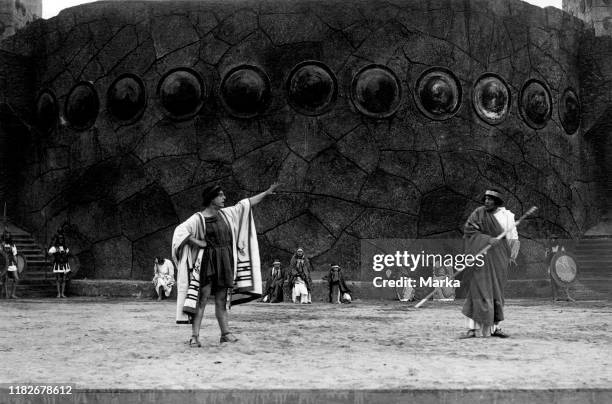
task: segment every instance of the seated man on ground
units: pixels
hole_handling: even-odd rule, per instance
[[[338,304],[343,303],[350,303],[351,301],[350,289],[347,286],[342,273],[341,268],[337,265],[332,265],[328,274],[322,279],[327,279],[328,283],[329,293],[329,302]]]
[[[154,277],[152,281],[154,285],[158,297],[157,301],[161,300],[165,292],[166,298],[170,296],[175,282],[174,277],[174,264],[168,259],[159,256],[154,259]]]
[[[273,263],[273,267],[271,268],[269,277],[266,283],[265,295],[262,302],[275,303],[283,302],[284,296],[283,288],[284,280],[284,274],[280,266],[280,262],[277,258]]]

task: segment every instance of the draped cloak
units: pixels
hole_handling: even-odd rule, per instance
[[[468,273],[464,274],[464,282],[469,282],[469,286],[462,312],[466,316],[483,325],[490,326],[503,320],[504,290],[507,279],[507,273],[511,255],[511,248],[503,238],[499,243],[489,249],[484,257],[484,266],[480,267],[473,266],[467,269]],[[464,227],[465,254],[476,254],[486,246],[491,237],[495,237],[502,233],[503,229],[493,213],[489,212],[483,207],[479,207],[470,215]]]
[[[284,275],[283,270],[279,267],[278,269],[272,268],[270,271],[270,275],[266,283],[266,293],[269,297],[270,303],[274,303],[283,302],[284,298],[283,284],[284,282]]]
[[[248,198],[240,201],[234,206],[224,208],[219,211],[220,220],[225,220],[231,230],[232,237],[234,268],[234,287],[231,297],[231,304],[238,304],[247,302],[261,297],[262,291],[262,284],[258,243],[256,230],[252,215],[250,202]],[[190,236],[204,241],[206,233],[205,221],[201,213],[196,213],[178,226],[174,231],[172,243],[172,258],[177,268],[177,302],[176,323],[189,323],[190,319],[183,309],[189,285],[189,269],[193,268],[200,248],[187,242]]]

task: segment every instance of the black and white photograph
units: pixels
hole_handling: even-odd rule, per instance
[[[0,403],[17,403],[401,404],[410,402],[455,404],[612,403],[612,0],[0,0]]]

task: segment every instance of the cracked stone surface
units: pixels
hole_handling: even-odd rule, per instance
[[[15,81],[32,76],[36,88],[7,89],[20,117],[34,126],[28,106],[43,87],[56,94],[62,116],[66,95],[77,81],[92,81],[102,104],[94,127],[78,132],[61,125],[46,136],[32,132],[23,156],[23,183],[12,198],[22,220],[44,245],[63,221],[71,223],[69,239],[84,268],[81,277],[148,279],[155,254],[169,256],[172,228],[200,208],[200,192],[206,184],[221,182],[231,203],[265,189],[272,181],[280,180],[284,187],[255,208],[264,267],[276,256],[287,261],[296,245],[304,245],[318,268],[339,262],[349,278],[359,278],[359,238],[409,238],[457,234],[485,187],[499,187],[507,196],[507,207],[519,215],[534,204],[540,208],[537,217],[519,230],[523,237],[543,238],[554,232],[576,238],[597,221],[597,164],[592,164],[597,146],[584,135],[606,110],[598,103],[582,104],[585,119],[575,135],[566,135],[559,121],[557,101],[565,89],[572,86],[585,100],[610,102],[612,75],[604,62],[611,59],[604,40],[596,43],[580,21],[559,11],[544,10],[515,0],[384,1],[331,2],[313,1],[237,1],[233,2],[171,1],[88,4],[62,12],[57,18],[36,22],[1,44],[3,48],[35,61]],[[337,100],[329,111],[316,117],[303,116],[288,106],[285,88],[289,72],[297,63],[314,59],[330,67],[338,82]],[[271,104],[260,116],[250,119],[234,119],[219,101],[217,89],[227,71],[242,64],[258,65],[271,79]],[[365,117],[351,104],[353,75],[369,63],[388,66],[400,80],[402,97],[398,113],[382,121]],[[184,66],[199,73],[210,92],[199,115],[181,123],[165,118],[156,92],[159,81],[168,70]],[[463,87],[462,103],[455,117],[435,122],[422,115],[414,102],[414,85],[422,73],[435,65],[452,70]],[[498,74],[510,85],[512,103],[507,118],[495,127],[481,121],[471,105],[471,85],[485,71]],[[114,79],[125,72],[141,77],[148,97],[145,113],[131,125],[117,123],[106,108],[106,91]],[[541,131],[528,128],[518,112],[518,93],[527,79],[540,79],[550,87],[554,107],[551,119]],[[538,248],[526,248],[521,259],[529,263],[540,261]],[[17,62],[6,55],[0,55],[12,67]],[[602,89],[598,77],[606,78]]]

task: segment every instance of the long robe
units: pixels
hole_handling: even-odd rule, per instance
[[[220,216],[229,226],[232,232],[232,237],[234,268],[234,287],[231,297],[231,304],[239,304],[260,298],[262,293],[260,263],[259,253],[256,230],[251,210],[251,205],[249,199],[243,199],[233,206],[220,209]],[[190,316],[183,311],[189,285],[189,269],[193,268],[200,248],[186,241],[192,236],[204,241],[206,232],[205,222],[202,213],[196,213],[182,223],[175,229],[172,242],[172,258],[177,268],[177,302],[176,323],[190,323]]]
[[[514,250],[518,251],[518,243],[509,243],[504,238],[498,243],[489,249],[484,258],[484,264],[481,268],[475,266],[468,269],[464,277],[464,282],[469,282],[469,287],[462,313],[480,325],[491,326],[503,320],[504,290],[507,279],[507,272],[511,256],[515,257]],[[490,238],[498,236],[504,231],[502,225],[496,216],[508,219],[503,222],[504,227],[510,225],[510,215],[513,222],[514,215],[502,207],[498,215],[486,211],[485,207],[478,207],[469,217],[464,227],[464,237],[466,254],[476,254],[487,245]],[[510,237],[514,238],[515,231]]]
[[[323,279],[326,279],[328,282],[329,302],[332,302],[332,298],[333,286],[337,284],[339,291],[341,297],[346,293],[351,294],[351,290],[347,286],[343,276],[342,271],[340,268],[336,270],[332,268],[329,272]]]
[[[311,277],[312,267],[308,258],[304,256],[300,260],[295,253],[291,259],[290,264],[289,283],[291,288],[293,289],[298,278],[302,279],[305,284],[308,291],[310,292],[311,290],[312,281]]]
[[[274,267],[270,271],[270,276],[266,283],[266,292],[265,292],[268,297],[270,303],[276,303],[283,302],[284,298],[283,284],[284,282],[284,276],[283,272],[281,268],[276,269],[276,271]]]

